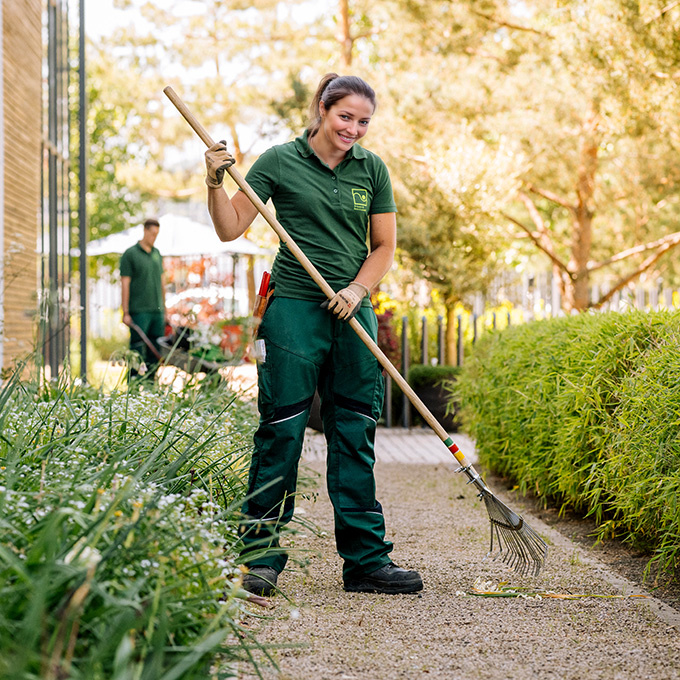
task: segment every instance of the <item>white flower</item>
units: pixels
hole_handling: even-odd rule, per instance
[[[101,561],[102,557],[99,551],[91,546],[85,545],[83,539],[80,539],[68,553],[64,558],[64,563],[67,564],[75,563],[82,566],[89,568],[95,567]]]

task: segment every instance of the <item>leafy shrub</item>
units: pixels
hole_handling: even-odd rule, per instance
[[[458,406],[455,397],[451,396],[451,387],[460,371],[458,366],[440,365],[414,364],[409,368],[408,382],[425,405],[439,423],[446,429],[450,431],[456,431],[459,426],[459,420],[457,416]],[[416,408],[411,408],[413,423],[420,423],[424,424],[424,420]]]
[[[39,389],[14,377],[0,394],[0,678],[50,679],[207,678],[216,653],[223,653],[225,669],[238,658],[248,658],[252,637],[239,623],[245,614],[237,547],[238,510],[244,493],[249,442],[255,413],[225,389],[176,395],[149,392],[105,395],[90,388]],[[227,670],[214,677],[227,677]]]
[[[385,312],[376,314],[378,321],[378,335],[377,344],[387,357],[396,367],[400,367],[401,357],[401,346],[397,335],[394,326],[393,312],[389,310]]]
[[[441,385],[456,377],[460,371],[460,367],[456,366],[442,365],[412,364],[409,369],[408,378],[408,382],[414,389],[428,385]]]
[[[536,322],[486,335],[476,346],[459,379],[456,388],[463,405],[464,420],[471,435],[475,437],[482,462],[517,483],[523,492],[529,491],[570,508],[593,515],[600,525],[600,535],[616,534],[642,548],[654,550],[653,560],[669,571],[680,565],[680,513],[678,509],[680,482],[680,442],[678,424],[680,409],[680,313],[583,314],[573,317]]]

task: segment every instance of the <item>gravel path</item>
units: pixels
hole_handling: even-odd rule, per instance
[[[482,561],[490,538],[487,511],[461,475],[453,474],[454,463],[434,458],[443,447],[434,434],[438,449],[418,431],[379,435],[376,471],[378,496],[384,508],[389,539],[396,545],[392,557],[398,565],[421,571],[425,586],[421,594],[392,596],[346,593],[342,590],[341,565],[334,548],[331,508],[322,478],[317,499],[300,500],[301,517],[312,520],[327,533],[323,537],[306,530],[295,538],[295,547],[309,556],[307,569],[292,566],[280,576],[279,583],[289,600],[279,594],[272,599],[273,607],[265,613],[256,607],[250,625],[259,630],[259,641],[275,646],[271,652],[281,670],[277,671],[263,663],[262,677],[283,680],[411,680],[415,679],[572,680],[680,679],[680,612],[652,598],[629,597],[643,592],[513,501],[505,501],[524,516],[549,544],[548,564],[539,578],[519,578],[502,564]],[[488,598],[469,594],[478,578],[495,583],[506,581],[512,588],[590,595],[580,599]],[[307,437],[305,459],[309,468],[323,475],[323,436],[310,432]],[[249,680],[258,677],[244,668],[238,678]],[[471,444],[462,437],[454,437],[461,448]]]

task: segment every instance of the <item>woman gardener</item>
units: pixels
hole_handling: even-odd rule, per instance
[[[337,294],[329,302],[285,245],[280,246],[272,270],[273,293],[258,330],[258,402],[260,421],[255,435],[243,529],[244,555],[249,568],[243,586],[251,592],[270,595],[288,558],[278,544],[276,529],[292,519],[299,461],[314,393],[318,388],[327,447],[327,486],[334,510],[336,547],[343,561],[343,582],[346,591],[393,593],[413,593],[423,588],[419,573],[398,567],[388,558],[393,546],[386,540],[383,511],[375,496],[374,443],[377,421],[382,409],[384,385],[379,363],[346,322],[354,316],[375,340],[377,336],[377,320],[370,302],[370,291],[392,266],[396,241],[396,209],[388,170],[379,157],[357,145],[366,133],[377,104],[373,89],[359,77],[328,74],[321,80],[310,108],[312,122],[302,136],[291,142],[275,146],[263,153],[248,172],[246,181],[265,204],[271,197],[278,220]],[[222,188],[225,169],[234,162],[222,141],[206,150],[208,209],[220,240],[229,241],[243,234],[258,212],[242,191],[229,198]]]

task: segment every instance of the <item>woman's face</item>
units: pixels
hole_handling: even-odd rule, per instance
[[[366,134],[369,123],[374,111],[374,106],[370,100],[360,95],[352,94],[339,100],[328,109],[326,109],[324,103],[320,102],[320,112],[322,119],[321,130],[331,146],[346,153],[356,141],[360,140]]]

